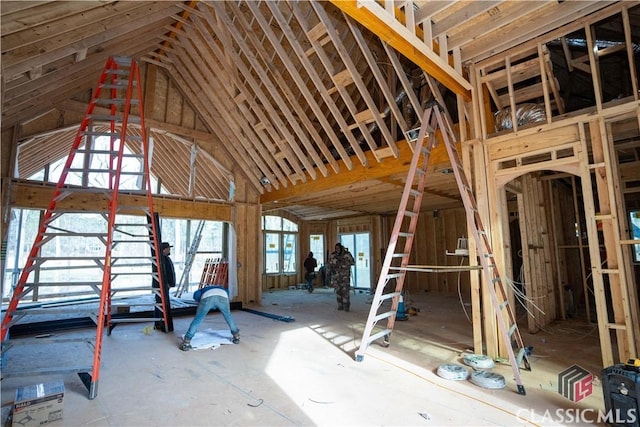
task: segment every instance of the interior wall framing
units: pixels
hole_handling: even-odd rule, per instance
[[[581,179],[583,198],[578,209],[585,213],[591,271],[594,283],[596,309],[598,316],[604,367],[637,355],[637,339],[634,325],[638,315],[637,284],[633,270],[631,257],[623,254],[620,236],[626,236],[628,230],[621,230],[618,217],[627,215],[623,207],[614,201],[623,199],[619,188],[610,183],[617,168],[611,157],[596,154],[605,147],[613,151],[612,132],[607,133],[605,123],[614,122],[621,117],[638,114],[638,103],[631,103],[603,110],[601,115],[585,114],[554,125],[545,125],[519,132],[517,137],[505,136],[491,140],[487,153],[490,164],[488,181],[500,189],[515,178],[525,179],[522,192],[528,192],[529,201],[521,203],[520,215],[527,218],[519,223],[528,229],[522,230],[523,246],[530,246],[532,251],[542,251],[544,255],[522,256],[526,273],[528,294],[532,296],[542,295],[545,299],[551,293],[560,291],[557,286],[551,289],[546,287],[549,280],[554,284],[552,260],[549,255],[550,241],[530,240],[535,236],[547,233],[546,215],[534,212],[542,206],[536,195],[545,196],[540,182],[534,184],[527,176],[535,172],[546,170],[572,174]],[[598,232],[598,222],[606,222],[608,233]],[[497,198],[489,201],[494,206],[501,206]],[[493,209],[498,216],[505,214],[503,209]],[[548,307],[553,307],[555,297],[547,300]],[[553,318],[545,318],[545,322],[559,317],[552,308]],[[496,238],[496,225],[501,221],[494,222],[493,237]],[[592,188],[592,179],[602,183]],[[611,307],[607,306],[607,299],[611,299]],[[617,343],[617,350],[612,347],[612,342]],[[606,259],[609,265],[601,267]]]
[[[575,206],[576,217],[583,213],[588,241],[588,256],[582,256],[582,242],[578,243],[580,253],[578,263],[591,269],[604,367],[638,355],[638,315],[637,278],[631,256],[624,195],[620,190],[618,166],[615,161],[615,137],[611,131],[614,123],[628,117],[640,124],[640,109],[636,58],[630,36],[627,6],[617,5],[503,53],[471,65],[469,69],[474,87],[474,117],[477,121],[472,129],[484,148],[488,173],[486,184],[481,173],[473,178],[478,201],[486,193],[489,212],[480,207],[481,218],[488,218],[492,244],[501,272],[507,271],[511,264],[502,243],[507,235],[508,209],[504,208],[504,188],[511,182],[519,181],[527,195],[518,192],[520,216],[527,216],[526,220],[520,220],[523,247],[532,245],[523,258],[528,293],[542,296],[550,314],[545,314],[543,324],[564,317],[565,297],[560,266],[565,262],[561,255],[566,254],[548,234],[555,221],[541,210],[541,204],[552,210],[555,196],[542,182],[534,182],[530,177],[545,170],[576,177],[583,198]],[[577,66],[591,78],[595,103],[593,108],[567,112],[560,96],[556,79],[550,66],[546,43],[571,34],[583,34],[588,54],[579,58],[566,56],[569,66]],[[599,60],[613,50],[594,48],[601,22],[619,21],[625,28],[625,41],[618,46],[630,63],[620,78],[629,82],[627,91],[616,99],[604,98]],[[525,102],[538,102],[544,110],[543,120],[519,125],[516,110]],[[491,339],[491,327],[485,323],[482,331],[474,324],[474,341],[477,349],[479,341],[491,356],[499,355]],[[496,109],[511,121],[511,128],[499,132],[493,127]],[[473,307],[491,310],[480,294]],[[538,85],[524,87],[520,82],[537,79]],[[600,267],[606,258],[608,266]],[[601,258],[601,245],[606,249]],[[604,225],[607,232],[597,230]],[[530,323],[530,330],[537,326]]]

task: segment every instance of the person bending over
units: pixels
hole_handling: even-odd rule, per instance
[[[179,347],[180,350],[187,351],[193,348],[190,343],[192,338],[194,337],[200,325],[208,313],[212,309],[218,309],[223,316],[230,329],[232,336],[232,342],[237,345],[240,339],[239,330],[235,323],[231,313],[228,292],[223,286],[211,285],[195,291],[193,297],[198,303],[195,316],[190,325]]]

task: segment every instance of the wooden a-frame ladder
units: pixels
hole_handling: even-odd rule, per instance
[[[103,334],[106,327],[108,335],[117,322],[162,322],[165,331],[170,330],[169,296],[165,288],[161,272],[159,232],[154,213],[149,168],[149,144],[146,134],[140,72],[137,63],[128,57],[112,57],[107,60],[75,138],[48,207],[42,216],[38,232],[2,321],[1,332],[3,357],[10,349],[17,354],[14,359],[8,357],[2,376],[76,372],[89,391],[89,399],[97,397]],[[18,339],[9,333],[11,328],[34,324],[25,322],[32,319],[56,320],[72,317],[79,320],[84,315],[96,324],[95,336],[67,337],[60,333]],[[55,345],[64,344],[66,354],[73,345],[73,360],[57,360],[48,356],[45,368],[23,367],[31,352],[18,351],[25,343],[31,346],[48,345],[42,354],[55,354]],[[144,306],[147,312],[152,306],[158,314],[145,317],[136,315],[112,317],[112,297],[115,293],[140,300],[127,298],[127,307]],[[139,124],[138,131],[127,128],[134,123]],[[76,306],[68,305],[69,298],[75,299]],[[126,198],[126,203],[119,203],[119,197]],[[85,304],[77,305],[78,299],[84,299]],[[95,305],[96,293],[100,302]],[[159,296],[154,302],[151,295]]]
[[[477,205],[457,150],[455,136],[438,103],[433,101],[426,107],[417,139],[413,148],[414,152],[389,243],[359,348],[356,352],[356,361],[362,361],[369,345],[378,339],[383,338],[383,346],[388,346],[395,321],[407,269],[414,269],[408,265],[419,215],[425,185],[427,169],[431,152],[436,143],[435,131],[440,129],[462,198],[466,212],[471,235],[476,239],[478,255],[485,277],[493,308],[496,314],[500,333],[504,343],[517,385],[518,392],[523,395],[526,393],[520,377],[520,367],[523,363],[525,369],[531,370],[523,342],[491,249],[490,242],[478,212]],[[387,318],[386,327],[373,332],[378,322]],[[390,309],[383,308],[383,303],[391,299]],[[396,282],[392,290],[386,287]]]

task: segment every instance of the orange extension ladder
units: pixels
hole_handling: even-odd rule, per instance
[[[14,351],[22,344],[46,344],[49,351],[54,352],[52,345],[61,334],[24,338],[10,337],[10,328],[19,325],[21,318],[59,319],[71,315],[85,314],[96,324],[95,337],[67,338],[59,337],[57,343],[75,341],[89,353],[85,364],[79,350],[71,363],[59,360],[60,366],[46,366],[43,370],[29,367],[22,372],[10,370],[12,358],[7,358],[7,366],[3,366],[3,376],[43,373],[77,372],[93,399],[97,396],[103,335],[106,326],[109,335],[115,323],[159,321],[168,329],[170,318],[168,295],[162,282],[158,227],[153,207],[149,167],[149,147],[143,113],[141,80],[138,64],[129,57],[109,57],[100,76],[47,209],[42,216],[38,232],[3,319],[1,327],[2,352]],[[127,304],[153,307],[162,317],[112,316],[112,296],[116,294],[146,299],[155,296],[155,301]],[[92,303],[70,308],[69,297],[85,298]],[[72,263],[84,269],[80,274],[69,269],[62,278],[54,270],[64,270]],[[95,214],[94,221],[76,219],[80,215]],[[17,355],[15,365],[19,366],[26,360]],[[126,197],[126,206],[118,200]],[[46,305],[46,297],[55,302]],[[96,293],[100,301],[95,304]]]
[[[440,129],[462,198],[471,231],[476,240],[478,255],[486,280],[487,286],[496,315],[500,332],[507,351],[519,394],[526,394],[520,375],[520,365],[524,364],[525,369],[530,370],[527,352],[518,329],[515,317],[508,300],[507,295],[494,259],[490,243],[479,215],[477,205],[465,173],[457,150],[455,136],[448,122],[444,117],[440,105],[433,101],[426,109],[414,148],[414,153],[384,261],[361,342],[356,354],[356,361],[362,361],[369,345],[380,338],[384,338],[383,346],[388,346],[396,318],[398,306],[401,297],[406,271],[413,270],[409,262],[425,185],[426,173],[431,152],[436,142],[435,131]],[[377,322],[387,318],[386,327],[373,333]],[[391,310],[386,310],[382,305],[386,300],[391,300]],[[399,252],[395,251],[399,240],[404,240],[404,244]],[[395,285],[391,291],[387,291],[387,285],[395,279]],[[517,350],[517,356],[514,350],[514,345]]]

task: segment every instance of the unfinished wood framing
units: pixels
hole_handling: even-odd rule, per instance
[[[469,178],[501,272],[515,282],[523,271],[521,287],[529,299],[528,328],[532,333],[559,319],[571,318],[577,304],[584,304],[587,321],[598,320],[603,366],[639,355],[640,339],[638,304],[638,264],[633,262],[633,246],[640,243],[630,234],[628,212],[640,208],[640,102],[637,47],[640,1],[490,1],[486,2],[340,1],[135,2],[110,0],[97,2],[2,2],[2,233],[5,242],[12,208],[44,209],[51,189],[47,183],[26,181],[64,158],[89,101],[98,72],[110,55],[125,55],[141,59],[147,130],[154,148],[151,170],[157,184],[156,211],[163,217],[224,221],[234,231],[237,256],[238,301],[259,303],[264,291],[298,285],[303,275],[264,273],[262,215],[279,215],[298,223],[301,255],[309,249],[308,234],[322,233],[329,249],[343,233],[371,232],[371,282],[375,283],[414,149],[408,134],[420,126],[424,104],[437,99],[458,134],[465,173]],[[433,149],[412,257],[415,264],[453,266],[461,262],[478,265],[478,259],[447,256],[459,238],[469,236],[469,226],[445,150],[440,144]],[[474,351],[493,356],[504,356],[485,281],[477,271],[407,273],[406,289],[410,292],[460,293],[471,304]],[[90,210],[95,199],[90,194],[61,202],[78,210]],[[520,119],[526,105],[537,114],[535,121]],[[135,206],[141,201],[124,193],[121,200]],[[510,305],[517,307],[520,295],[510,292]],[[476,253],[475,241],[468,239],[470,254]]]

